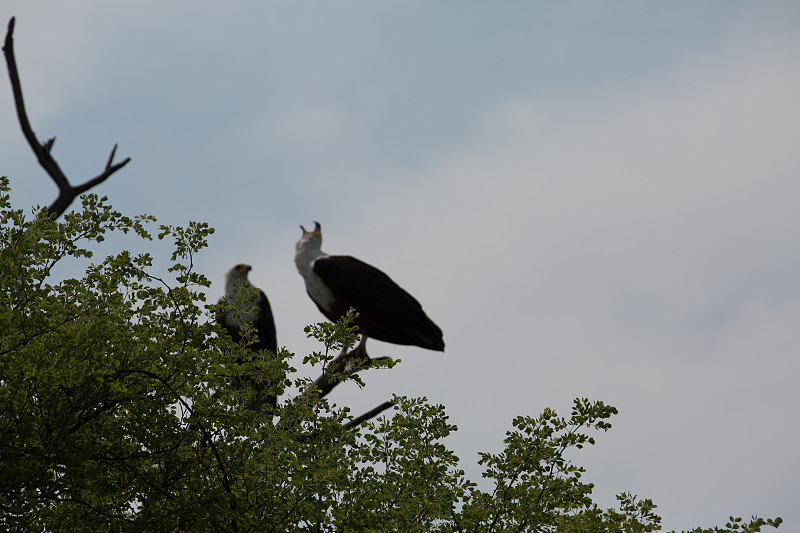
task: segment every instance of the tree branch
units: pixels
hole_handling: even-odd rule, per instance
[[[371,368],[375,362],[391,359],[387,357],[372,358],[368,355],[363,342],[350,351],[343,350],[323,371],[322,375],[306,388],[303,393],[294,398],[293,403],[298,404],[308,400],[313,396],[320,398],[326,396],[339,384],[358,371]],[[346,423],[344,427],[350,429],[376,416],[393,405],[389,400],[366,413]],[[288,422],[282,418],[277,427],[284,430]]]
[[[387,359],[389,358],[371,358],[367,353],[363,342],[351,351],[343,351],[324,369],[322,374],[305,393],[308,394],[313,390],[321,397],[328,395],[336,386],[350,376],[361,370],[368,369],[373,366],[373,362]]]
[[[356,427],[362,423],[376,416],[385,410],[393,406],[394,402],[388,401],[383,403],[375,408],[360,416],[355,418],[344,425],[345,428],[350,429]]]
[[[50,153],[56,137],[51,138],[43,143],[39,142],[30,124],[25,108],[19,76],[13,48],[13,34],[15,23],[15,17],[11,17],[3,47],[19,122],[24,135],[42,167],[56,184],[59,189],[59,196],[48,208],[51,215],[56,218],[63,214],[76,197],[104,181],[130,161],[129,157],[118,163],[113,163],[117,145],[113,148],[104,170],[97,176],[76,187],[72,186],[66,176]]]

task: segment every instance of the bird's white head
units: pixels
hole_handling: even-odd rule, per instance
[[[225,295],[232,295],[235,287],[248,283],[248,274],[252,269],[251,265],[243,264],[237,264],[226,273],[225,282]]]
[[[320,224],[316,221],[313,231],[308,231],[301,224],[302,235],[296,244],[295,263],[301,274],[305,275],[314,259],[326,255],[321,249],[322,237]]]

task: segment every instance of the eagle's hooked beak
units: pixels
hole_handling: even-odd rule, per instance
[[[306,234],[319,235],[321,232],[321,226],[319,222],[315,221],[314,220],[315,227],[313,231],[308,231],[301,225],[300,224],[301,230],[302,230],[304,235]]]

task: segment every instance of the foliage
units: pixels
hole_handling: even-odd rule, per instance
[[[518,417],[501,453],[480,455],[491,490],[482,491],[459,470],[459,460],[443,443],[453,430],[443,407],[420,399],[395,397],[395,414],[348,429],[349,411],[305,392],[311,383],[290,366],[291,353],[254,353],[230,340],[210,318],[224,309],[204,303],[209,281],[194,270],[193,259],[213,230],[199,222],[184,228],[160,226],[157,238],[173,240],[174,254],[163,278],[150,254],[115,253],[86,268],[82,278],[57,281],[55,273],[62,264],[93,257],[93,249],[111,233],[127,233],[147,243],[154,217],[128,218],[110,208],[105,199],[90,194],[82,198],[82,208],[55,222],[42,210],[29,219],[10,206],[7,180],[0,181],[0,515],[0,528],[10,531],[531,531],[654,531],[660,529],[654,503],[628,494],[619,495],[620,509],[600,509],[591,501],[592,485],[582,481],[583,469],[567,460],[567,452],[594,443],[594,435],[608,430],[615,407],[577,399],[568,419],[547,408],[538,418]],[[353,326],[347,323],[313,325],[306,330],[324,347],[303,362],[323,368],[339,347],[354,342]],[[777,527],[780,521],[733,519],[722,531],[754,532],[767,525]],[[279,394],[282,400],[273,414],[250,408],[261,394]],[[244,374],[269,386],[257,388],[229,386]]]

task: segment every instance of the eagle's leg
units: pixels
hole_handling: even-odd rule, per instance
[[[350,357],[365,360],[369,360],[369,356],[367,353],[365,345],[366,344],[367,336],[362,333],[359,344],[350,352]]]
[[[364,368],[369,368],[370,358],[367,353],[365,348],[366,336],[362,335],[361,339],[358,345],[349,352],[347,352],[347,347],[345,346],[340,354],[336,359],[335,362],[343,363],[345,373],[349,374]]]

